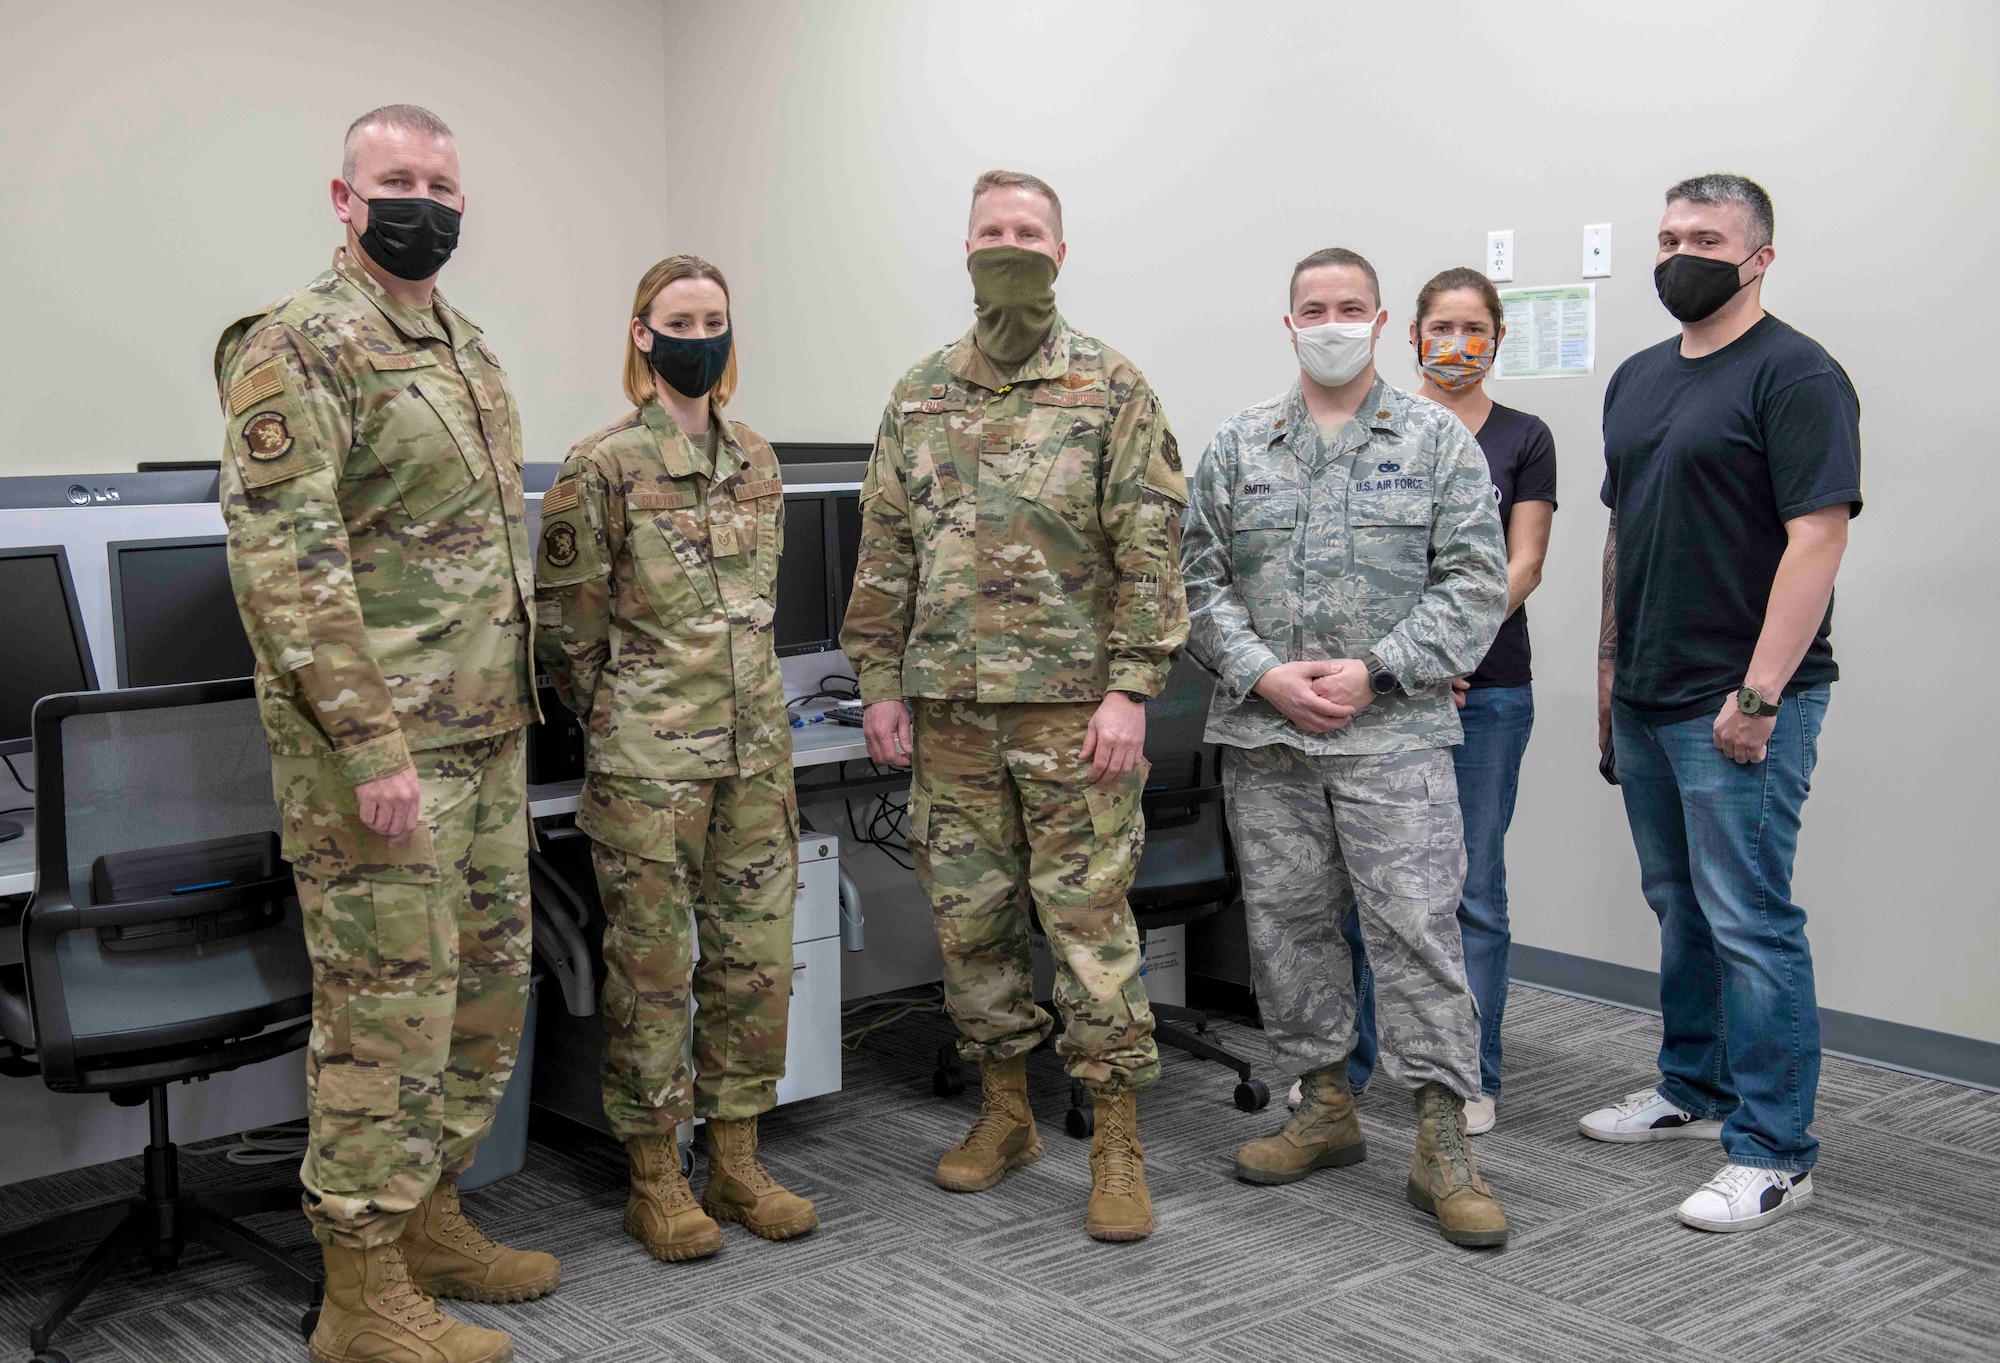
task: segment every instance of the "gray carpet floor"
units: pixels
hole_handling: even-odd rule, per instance
[[[1695,1141],[1615,1148],[1577,1137],[1578,1115],[1649,1081],[1659,1022],[1647,1016],[1517,986],[1507,1017],[1507,1091],[1498,1128],[1474,1147],[1514,1226],[1504,1253],[1456,1250],[1402,1200],[1413,1126],[1407,1098],[1379,1087],[1361,1098],[1368,1162],[1280,1189],[1247,1188],[1229,1177],[1232,1151],[1282,1118],[1281,1095],[1260,1115],[1235,1110],[1229,1072],[1173,1052],[1141,1112],[1159,1230],[1142,1244],[1101,1246],[1083,1235],[1087,1146],[1061,1133],[1067,1089],[1050,1054],[1034,1058],[1034,1099],[1050,1155],[986,1195],[947,1195],[930,1182],[936,1156],[963,1132],[977,1094],[939,1101],[928,1089],[932,1058],[947,1030],[937,1015],[912,1015],[874,1033],[847,1060],[845,1089],[766,1119],[766,1161],[790,1186],[819,1200],[822,1228],[792,1244],[763,1244],[731,1228],[725,1253],[699,1265],[659,1266],[621,1233],[623,1153],[603,1138],[532,1145],[525,1173],[467,1197],[468,1211],[495,1235],[562,1254],[566,1282],[553,1298],[521,1307],[457,1307],[467,1317],[514,1331],[521,1363],[689,1359],[753,1363],[823,1360],[1350,1360],[1554,1363],[1608,1359],[1893,1363],[2000,1358],[2000,1096],[1829,1058],[1815,1128],[1824,1147],[1816,1202],[1773,1227],[1750,1235],[1705,1236],[1674,1221],[1674,1205],[1721,1164],[1718,1147]],[[78,1363],[303,1359],[295,1304],[275,1299],[256,1273],[195,1250],[173,1276],[126,1271],[86,1304],[59,1343]],[[127,1161],[0,1189],[0,1231],[136,1186],[136,1164]],[[19,1351],[28,1319],[82,1251],[0,1263],[0,1360]],[[311,1247],[301,1219],[258,1217],[255,1227],[304,1255]],[[1224,1022],[1217,1031],[1252,1060],[1262,1060],[1261,1035]],[[187,1158],[187,1183],[198,1186],[230,1171],[217,1160]]]

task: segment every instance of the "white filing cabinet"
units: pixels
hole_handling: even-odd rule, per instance
[[[841,1086],[841,970],[839,924],[839,839],[817,835],[801,839],[794,921],[793,974],[785,1077],[779,1083],[776,1096],[780,1105],[839,1090]]]

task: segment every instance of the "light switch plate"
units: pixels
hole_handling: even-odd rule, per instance
[[[1514,256],[1515,234],[1513,228],[1488,232],[1485,272],[1489,279],[1495,281],[1511,281],[1514,277]]]
[[[1585,225],[1583,232],[1582,275],[1586,278],[1608,277],[1611,273],[1611,246],[1612,224]]]

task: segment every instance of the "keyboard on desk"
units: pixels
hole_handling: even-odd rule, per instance
[[[864,722],[864,708],[859,702],[846,702],[830,706],[822,713],[827,721],[860,728]]]

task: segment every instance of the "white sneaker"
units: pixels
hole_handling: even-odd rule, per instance
[[[1723,1126],[1719,1120],[1698,1119],[1669,1102],[1654,1089],[1633,1092],[1615,1105],[1590,1112],[1578,1121],[1581,1135],[1600,1141],[1616,1143],[1633,1143],[1672,1139],[1717,1139]]]
[[[1813,1197],[1811,1173],[1793,1174],[1731,1163],[1681,1204],[1677,1214],[1682,1222],[1697,1229],[1724,1233],[1751,1230],[1769,1223]]]
[[[1497,1121],[1496,1098],[1482,1093],[1480,1097],[1464,1102],[1464,1113],[1467,1135],[1485,1134],[1494,1128]]]

